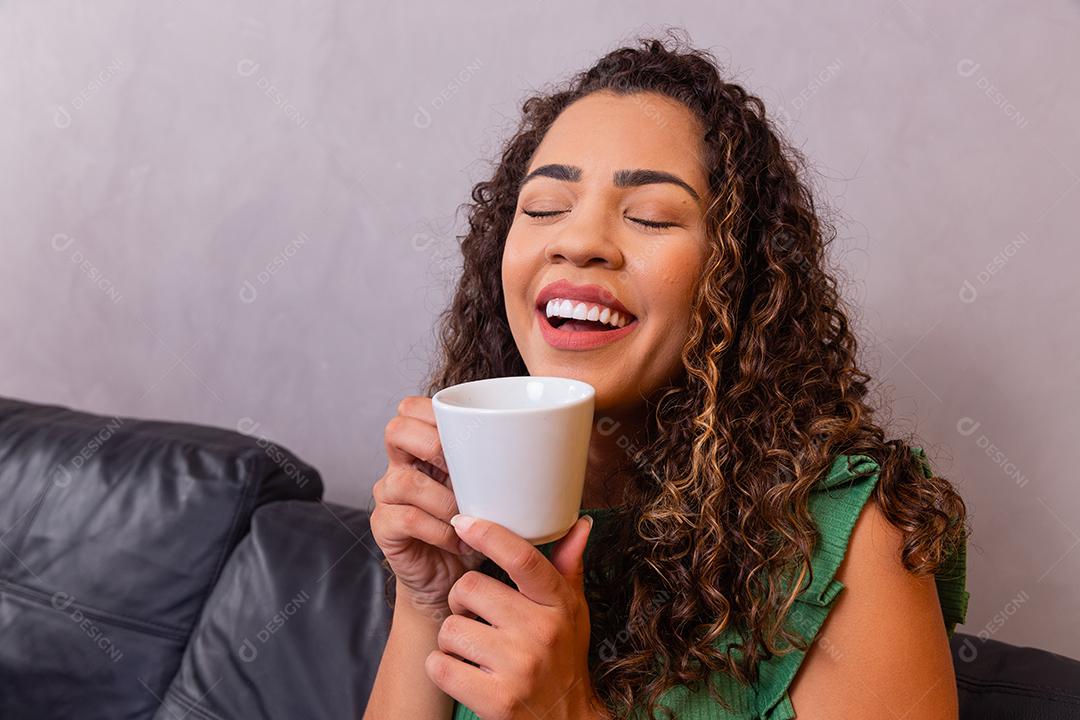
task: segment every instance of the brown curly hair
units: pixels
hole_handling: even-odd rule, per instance
[[[645,706],[650,719],[663,692],[677,685],[695,685],[717,671],[752,684],[762,658],[808,646],[783,623],[792,601],[812,580],[810,560],[818,536],[808,509],[808,495],[839,454],[865,454],[877,462],[880,474],[873,497],[889,521],[903,532],[902,565],[915,574],[933,574],[969,533],[964,502],[945,478],[924,476],[907,442],[887,440],[866,397],[871,377],[856,366],[857,343],[824,251],[837,232],[818,210],[803,174],[807,161],[781,137],[759,98],[723,78],[711,53],[689,47],[678,32],[667,31],[673,45],[652,37],[613,51],[554,90],[527,98],[518,130],[506,144],[492,178],[474,185],[468,209],[468,233],[459,237],[464,267],[450,306],[439,316],[439,353],[427,382],[428,395],[452,384],[491,377],[529,374],[512,336],[505,312],[500,269],[504,243],[515,214],[518,186],[539,143],[560,113],[571,103],[593,92],[659,93],[684,103],[703,124],[702,150],[711,199],[706,216],[707,258],[695,290],[690,330],[681,353],[686,372],[648,399],[646,440],[629,456],[630,476],[614,521],[595,528],[612,536],[590,540],[589,568],[610,568],[609,575],[590,571],[586,583],[593,628],[590,667],[597,694],[618,717]],[[713,646],[720,634],[731,628],[742,640],[738,657]],[[598,652],[598,640],[619,636],[618,652]]]

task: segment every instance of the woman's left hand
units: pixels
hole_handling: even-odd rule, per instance
[[[593,521],[585,515],[552,548],[550,561],[530,542],[495,522],[458,515],[451,520],[462,540],[501,567],[517,586],[518,590],[474,569],[462,575],[449,591],[448,600],[452,613],[442,624],[438,634],[438,647],[426,659],[425,670],[434,684],[485,720],[574,720],[609,717],[592,688],[588,665],[590,622],[583,582],[583,554]],[[481,622],[473,617],[478,616],[491,624]]]

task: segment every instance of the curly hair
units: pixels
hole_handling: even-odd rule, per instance
[[[825,251],[837,232],[815,207],[801,154],[784,141],[759,98],[723,78],[711,52],[692,48],[674,31],[666,38],[638,38],[638,46],[619,47],[554,89],[531,96],[523,104],[520,126],[505,146],[491,178],[472,188],[467,234],[458,237],[464,265],[451,302],[439,317],[437,355],[427,382],[427,394],[456,383],[492,377],[529,374],[513,338],[505,311],[500,269],[504,244],[515,214],[518,186],[538,145],[561,112],[577,99],[602,90],[624,96],[655,92],[683,103],[703,125],[702,152],[710,196],[705,222],[708,247],[703,272],[696,281],[689,332],[680,355],[686,371],[647,400],[644,440],[629,457],[630,471],[608,540],[591,542],[588,566],[612,569],[607,575],[589,571],[587,586],[594,638],[620,637],[618,653],[590,648],[590,669],[597,694],[618,717],[645,706],[651,719],[661,695],[676,685],[696,685],[716,671],[753,684],[761,659],[808,646],[783,623],[790,605],[812,579],[810,558],[819,536],[808,510],[808,495],[839,454],[865,454],[877,462],[879,475],[873,499],[904,538],[901,562],[912,574],[933,574],[969,533],[964,502],[948,481],[921,469],[909,443],[887,440],[866,397],[871,377],[856,366],[857,343]],[[721,633],[730,629],[740,638],[737,655],[714,646]]]

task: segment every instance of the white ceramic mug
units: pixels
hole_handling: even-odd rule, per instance
[[[557,540],[566,534],[579,517],[594,412],[595,388],[584,381],[554,376],[515,376],[484,379],[447,387],[433,394],[432,403],[443,452],[460,513],[499,523],[536,545]]]

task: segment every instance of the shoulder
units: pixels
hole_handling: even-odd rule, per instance
[[[765,659],[757,689],[759,715],[770,720],[876,716],[915,716],[930,718],[956,717],[956,689],[948,638],[949,626],[963,620],[967,594],[964,588],[964,547],[937,576],[916,576],[908,572],[900,560],[904,534],[886,519],[873,494],[880,479],[880,465],[867,455],[839,455],[808,496],[808,510],[819,532],[810,560],[812,572],[809,585],[795,598],[784,621],[787,628],[810,643],[806,652],[795,649]],[[911,448],[926,475],[930,468],[921,448]]]
[[[933,576],[916,577],[901,565],[902,533],[888,521],[869,493],[855,515],[845,551],[833,578],[836,595],[789,689],[790,702],[799,719],[889,715],[931,718],[956,718],[957,712],[956,688],[947,634]]]

